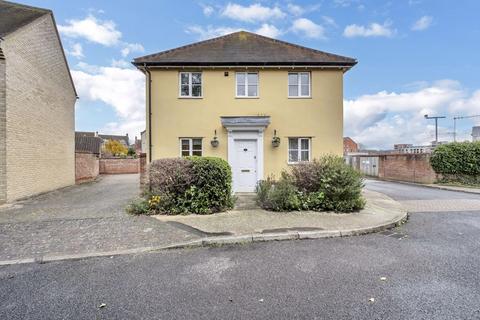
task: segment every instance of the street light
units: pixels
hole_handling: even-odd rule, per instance
[[[427,113],[425,116],[424,114],[425,119],[434,119],[435,121],[435,145],[438,145],[438,119],[442,119],[447,117],[443,116],[435,116],[429,117]]]

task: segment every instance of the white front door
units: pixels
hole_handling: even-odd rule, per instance
[[[237,192],[254,192],[257,181],[257,140],[250,140],[244,139],[238,140],[234,139],[235,149],[235,157],[233,169],[234,191]]]

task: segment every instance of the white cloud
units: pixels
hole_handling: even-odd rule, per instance
[[[306,10],[302,7],[298,5],[290,3],[287,6],[288,11],[293,15],[298,16],[299,16],[305,13]]]
[[[424,16],[415,22],[411,28],[414,31],[420,31],[425,30],[431,26],[433,21],[433,17],[429,16]]]
[[[128,61],[121,59],[112,59],[111,64],[112,67],[123,68],[132,68],[132,66]]]
[[[382,91],[375,94],[363,95],[358,98],[344,101],[344,119],[345,135],[351,136],[359,142],[371,148],[391,148],[394,143],[403,143],[426,144],[434,140],[434,127],[432,122],[427,121],[422,117],[426,114],[451,116],[460,111],[474,113],[475,111],[480,112],[480,89],[470,96],[457,81],[447,80],[442,80],[417,88],[417,90],[398,93]],[[446,118],[440,122],[440,140],[446,140],[451,139],[451,122]],[[476,110],[471,108],[476,104]]]
[[[122,56],[125,57],[129,55],[130,53],[135,52],[144,52],[144,48],[141,44],[135,43],[123,43],[124,46],[122,50],[121,51]]]
[[[372,23],[367,26],[363,26],[354,24],[349,25],[345,27],[343,35],[348,38],[357,37],[392,37],[397,31],[390,28],[391,24],[390,22],[385,22],[384,24]]]
[[[244,29],[237,28],[225,27],[219,26],[221,27],[216,27],[210,26],[204,27],[196,25],[197,26],[191,26],[186,28],[185,32],[189,34],[192,34],[197,35],[198,40],[203,40],[212,38],[239,31]]]
[[[203,14],[208,17],[212,15],[214,12],[214,8],[211,6],[206,5],[204,6],[203,7]]]
[[[337,28],[335,27],[339,27],[338,26],[333,18],[328,16],[322,16],[322,20],[323,20],[325,25],[331,26]]]
[[[283,32],[274,26],[275,25],[268,24],[264,23],[266,24],[262,24],[262,26],[255,31],[255,33],[268,37],[275,38],[279,37],[282,33]]]
[[[102,21],[90,14],[86,18],[79,20],[74,19],[68,20],[66,25],[58,25],[59,32],[67,37],[74,38],[83,38],[89,41],[107,46],[112,46],[117,44],[122,36],[121,32],[117,30],[114,22],[109,20]]]
[[[77,58],[79,59],[84,58],[83,48],[81,44],[79,43],[75,43],[70,47],[72,48],[68,49],[65,50],[67,54]]]
[[[347,7],[351,6],[354,3],[359,2],[356,0],[334,0],[333,2],[335,6],[340,7]]]
[[[76,66],[81,70],[72,70],[72,76],[81,101],[100,101],[112,107],[121,121],[117,123],[117,128],[128,128],[132,131],[119,131],[119,133],[127,132],[132,135],[138,134],[145,126],[145,77],[140,71],[130,68],[92,66],[84,63],[80,63]]]
[[[294,32],[302,35],[309,38],[326,39],[325,32],[323,26],[319,25],[308,19],[304,18],[301,18],[294,20],[291,29]]]
[[[249,6],[243,6],[239,4],[233,3],[228,3],[226,7],[222,10],[222,16],[230,18],[235,20],[252,23],[257,22],[262,22],[273,19],[280,19],[285,17],[286,15],[280,8],[276,7],[267,7],[257,3]]]

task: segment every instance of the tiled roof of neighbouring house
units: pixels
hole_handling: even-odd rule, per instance
[[[9,2],[5,1],[0,1],[0,38],[16,30],[21,27],[46,14],[50,14],[52,11],[45,9],[32,7],[24,5]]]
[[[90,137],[94,137],[96,136],[96,132],[77,131],[75,131],[75,137],[79,137],[83,136]]]
[[[98,136],[103,139],[105,140],[109,140],[124,141],[128,147],[129,145],[129,139],[128,135],[109,135],[99,134]]]
[[[58,39],[64,60],[75,96],[78,96],[76,90],[65,55],[59,34],[56,25],[53,13],[51,10],[47,9],[39,8],[21,4],[0,0],[0,38],[4,38],[11,33],[45,15],[50,15],[53,22],[53,27]],[[5,59],[5,54],[9,54],[6,50],[2,57]],[[35,51],[35,48],[31,49]]]
[[[266,37],[256,34],[244,31],[240,31],[216,38],[145,56],[134,59],[133,64],[139,66],[143,65],[172,66],[213,66],[217,65],[224,66],[246,65],[283,66],[309,66],[313,65],[318,66],[340,66],[348,68],[354,66],[357,62],[355,59],[325,52]]]
[[[76,134],[75,139],[75,152],[86,152],[96,154],[100,154],[101,148],[103,141],[101,138],[93,136],[77,136]]]

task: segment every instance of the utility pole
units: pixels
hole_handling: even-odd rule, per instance
[[[473,115],[469,116],[457,116],[453,118],[454,122],[454,133],[453,131],[454,138],[454,142],[456,142],[456,120],[463,119],[473,118],[480,117],[480,115]]]
[[[435,145],[438,145],[438,119],[443,119],[447,117],[443,116],[435,116],[429,117],[427,113],[425,116],[424,114],[425,119],[434,119],[435,121]]]

